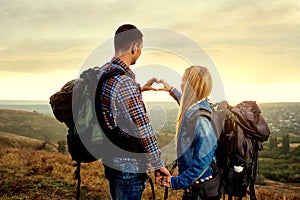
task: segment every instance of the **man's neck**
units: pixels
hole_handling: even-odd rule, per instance
[[[121,60],[129,67],[130,67],[132,60],[131,54],[130,56],[127,52],[127,54],[119,55],[115,54],[115,58],[117,58]]]

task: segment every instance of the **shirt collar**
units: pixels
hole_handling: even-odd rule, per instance
[[[129,66],[126,65],[121,59],[117,58],[114,57],[111,61],[112,63],[120,66],[126,71],[124,72],[130,73],[135,80],[135,75],[131,69],[130,70]]]

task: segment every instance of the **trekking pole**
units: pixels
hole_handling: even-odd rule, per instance
[[[251,173],[252,173],[250,177],[250,200],[256,200],[255,187],[255,183],[257,171],[258,161],[258,155],[259,145],[257,142],[255,145],[255,149],[252,161],[252,169]]]
[[[177,158],[175,161],[173,161],[171,170],[170,171],[171,176],[174,170],[177,166]],[[165,188],[164,196],[164,200],[168,200],[168,187]]]
[[[164,196],[164,200],[168,200],[168,188],[165,188]]]
[[[76,200],[80,200],[80,189],[81,181],[80,172],[81,162],[76,162],[76,164],[74,166],[78,167],[77,168],[75,171],[75,179],[79,180],[78,181],[77,183],[76,194]]]
[[[164,200],[168,200],[168,187],[166,187],[164,193]]]
[[[151,177],[147,176],[151,187],[152,195],[153,200],[157,199],[155,197],[154,185],[152,180]]]

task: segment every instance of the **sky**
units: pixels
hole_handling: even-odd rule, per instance
[[[221,0],[211,1],[194,0],[188,1],[145,1],[133,0],[129,1],[113,0],[78,1],[74,0],[50,1],[40,1],[26,0],[22,1],[0,0],[0,100],[48,100],[50,96],[61,88],[64,83],[77,77],[90,56],[99,47],[104,48],[111,40],[117,27],[125,23],[132,23],[143,31],[156,30],[167,30],[195,42],[201,49],[207,53],[207,59],[211,60],[221,79],[226,99],[232,102],[238,102],[244,100],[253,100],[259,102],[300,102],[300,94],[300,4],[299,0],[270,0],[248,1]],[[152,49],[145,47],[136,65],[132,67],[137,73],[137,78],[142,84],[146,79],[139,79],[139,71],[147,72],[149,79],[153,75],[168,79],[174,86],[179,87],[181,73],[191,64],[205,65],[199,55],[199,63],[188,62],[184,57],[171,51],[157,48]],[[170,38],[166,40],[157,33],[144,35],[145,42],[155,38],[163,40],[168,43],[168,49],[183,44],[181,39]],[[162,93],[144,92],[145,101],[170,100],[167,93]],[[159,65],[175,73],[176,78],[170,78],[167,70],[162,70],[157,74],[154,67]],[[97,65],[101,65],[110,60],[99,59]],[[107,55],[114,56],[110,46],[107,51]]]

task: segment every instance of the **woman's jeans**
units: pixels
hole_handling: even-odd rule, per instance
[[[145,173],[132,173],[119,171],[106,166],[105,167],[105,177],[108,179],[109,183],[109,187],[110,195],[112,200],[141,200],[143,190],[145,189],[147,176]]]

